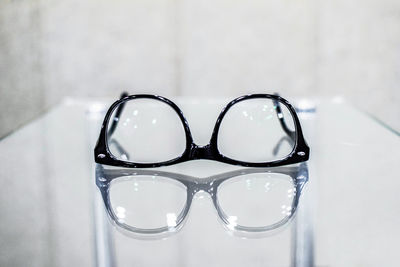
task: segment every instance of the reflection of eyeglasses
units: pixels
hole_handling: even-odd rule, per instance
[[[207,192],[211,197],[218,214],[224,225],[229,229],[233,231],[256,233],[265,232],[278,228],[288,222],[296,210],[302,189],[308,179],[308,169],[304,163],[299,166],[290,166],[267,169],[257,168],[244,169],[220,174],[205,178],[198,178],[176,173],[148,170],[104,169],[102,165],[97,165],[96,172],[96,183],[100,191],[108,213],[115,224],[123,229],[136,234],[152,235],[175,232],[181,228],[189,211],[194,195],[200,191]]]
[[[222,110],[216,122],[209,144],[205,146],[199,146],[194,143],[188,124],[179,107],[169,100],[163,97],[154,95],[129,95],[123,94],[121,99],[115,102],[109,109],[105,117],[97,144],[95,148],[95,161],[102,164],[135,168],[159,167],[196,159],[208,159],[238,165],[252,167],[271,167],[302,162],[309,159],[309,148],[304,139],[299,120],[293,107],[288,101],[277,95],[261,94],[246,95],[233,100]]]

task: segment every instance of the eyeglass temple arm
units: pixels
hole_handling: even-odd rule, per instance
[[[112,143],[116,149],[117,149],[120,154],[121,158],[126,158],[126,160],[130,158],[130,155],[129,154],[116,139],[115,140],[114,138],[109,141],[110,146]]]
[[[298,174],[296,179],[299,185],[300,193],[306,183],[308,182],[309,178],[309,172],[307,164],[303,162],[303,163],[300,164]]]
[[[112,119],[112,123],[107,133],[108,137],[111,137],[115,130],[118,124],[119,120],[119,118],[124,108],[126,102],[124,102],[117,106],[117,108],[114,116]],[[129,160],[129,155],[124,148],[120,145],[118,141],[114,139],[113,139],[109,142],[114,144],[118,151],[121,155],[125,155]],[[122,92],[120,96],[120,99],[122,99],[128,96],[129,94],[126,92]]]
[[[294,141],[295,139],[295,131],[291,131],[288,127],[285,121],[281,108],[279,101],[278,101],[274,99],[273,101],[275,106],[276,106],[276,110],[277,116],[280,122],[280,124],[285,133]],[[278,92],[273,95],[279,96]]]
[[[290,146],[292,146],[294,142],[294,140],[287,136],[283,136],[277,143],[273,149],[273,154],[274,156],[278,155],[280,148],[284,142],[285,141],[287,141],[288,142]]]
[[[112,118],[112,123],[109,129],[108,130],[108,136],[111,136],[114,132],[118,124],[119,120],[119,118],[124,108],[125,104],[125,102],[124,102],[119,105],[118,106],[115,113],[113,120]],[[122,92],[120,98],[121,99],[122,99],[128,96],[128,93],[126,92]]]
[[[273,102],[276,108],[277,117],[278,117],[280,124],[283,130],[287,135],[289,137],[282,137],[278,142],[274,148],[273,151],[273,155],[275,156],[278,154],[280,147],[284,141],[287,141],[292,144],[295,140],[295,131],[291,131],[288,127],[285,121],[282,111],[279,101],[274,99]],[[279,96],[279,94],[278,93],[274,93],[274,95]]]

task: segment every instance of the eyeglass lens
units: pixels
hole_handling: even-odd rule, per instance
[[[258,227],[267,227],[273,225],[282,221],[286,218],[291,216],[294,207],[293,202],[296,193],[296,189],[291,177],[284,174],[276,173],[257,173],[253,174],[247,174],[235,177],[225,181],[219,186],[217,195],[218,203],[226,219],[231,226]]]
[[[290,131],[294,131],[295,128],[293,118],[287,107],[283,104],[279,104],[281,110],[280,114],[277,109],[277,102],[267,98],[255,98],[241,101],[232,106],[227,112],[222,120],[218,135],[218,149],[221,154],[232,159],[247,162],[268,162],[282,159],[291,153],[295,145],[294,140],[285,131],[281,124],[280,119],[284,120],[285,124]]]
[[[116,158],[120,160],[139,163],[152,163],[168,161],[178,157],[182,155],[186,146],[186,140],[185,133],[182,122],[176,112],[167,104],[161,101],[152,99],[134,99],[125,102],[121,114],[117,117],[118,106],[112,113],[108,126],[107,144],[112,155]],[[114,120],[118,121],[114,130],[110,131]]]
[[[109,195],[111,207],[116,219],[121,223],[140,229],[154,229],[166,227],[170,228],[174,228],[178,223],[186,204],[187,196],[186,187],[181,183],[173,179],[157,176],[137,175],[139,176],[129,176],[117,179],[112,182],[109,191]]]

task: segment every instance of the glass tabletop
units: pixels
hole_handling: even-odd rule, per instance
[[[146,240],[136,238],[120,231],[112,224],[105,211],[98,189],[95,185],[95,165],[93,159],[93,146],[98,136],[100,124],[109,101],[92,101],[69,99],[40,118],[0,141],[2,186],[0,197],[0,210],[2,214],[0,222],[0,266],[69,266],[73,265],[86,266],[245,266],[398,266],[399,262],[396,256],[396,244],[399,237],[400,209],[397,188],[400,182],[395,168],[400,159],[400,140],[398,136],[375,121],[368,115],[337,99],[324,99],[302,100],[295,102],[306,139],[311,149],[311,157],[307,164],[309,177],[300,199],[297,211],[293,219],[277,231],[266,235],[251,237],[236,236],[222,226],[208,195],[200,192],[195,196],[187,221],[180,231],[166,238]],[[176,102],[181,108],[190,124],[194,140],[199,144],[207,143],[219,112],[228,101],[224,99],[207,100],[203,99],[175,98]],[[157,169],[201,178],[244,168],[205,160],[198,160]]]

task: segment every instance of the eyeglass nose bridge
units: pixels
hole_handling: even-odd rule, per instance
[[[199,146],[195,144],[192,144],[189,155],[190,159],[210,159],[210,160],[215,158],[211,148],[210,144],[209,144],[205,146]]]
[[[195,182],[189,186],[191,187],[189,191],[191,192],[192,197],[198,193],[201,192],[208,194],[213,200],[215,197],[216,189],[215,187],[214,180],[210,178],[197,178]]]

